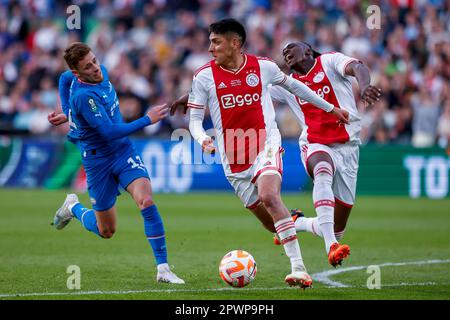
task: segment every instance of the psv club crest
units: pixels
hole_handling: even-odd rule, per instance
[[[259,83],[259,78],[256,74],[252,73],[251,73],[247,75],[246,80],[247,85],[249,85],[251,87],[256,87]]]

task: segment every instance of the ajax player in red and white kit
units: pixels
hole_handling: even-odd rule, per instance
[[[269,92],[269,84],[278,85],[312,103],[325,112],[332,113],[333,120],[348,123],[348,113],[335,107],[318,96],[303,84],[287,76],[270,60],[242,53],[241,49],[246,36],[244,27],[235,19],[225,19],[210,25],[210,51],[214,59],[195,73],[187,104],[190,109],[190,130],[193,137],[206,152],[213,152],[215,148],[212,138],[207,135],[202,126],[205,108],[209,108],[216,133],[217,143],[226,177],[245,206],[253,212],[268,230],[277,233],[291,262],[292,272],[284,279],[288,284],[303,287],[311,287],[312,281],[303,263],[294,225],[288,210],[281,200],[280,191],[282,171],[281,146],[281,138],[275,120],[275,115]]]
[[[280,86],[274,86],[270,88],[271,96],[274,100],[288,104],[302,128],[302,132],[299,141],[302,162],[310,177],[314,180],[313,195],[314,206],[317,214],[316,218],[297,217],[295,223],[297,231],[308,231],[324,238],[328,258],[330,265],[337,266],[350,252],[350,248],[346,245],[341,245],[337,242],[343,236],[348,218],[355,199],[360,143],[359,135],[361,126],[350,79],[353,75],[357,79],[362,98],[369,105],[377,101],[381,93],[379,89],[370,85],[370,77],[368,68],[358,60],[336,52],[321,54],[313,50],[309,44],[302,42],[294,42],[288,44],[283,50],[284,61],[294,72],[291,77],[307,86],[333,105],[348,111],[350,123],[344,125],[336,122],[334,117],[313,106],[312,104],[293,95]]]

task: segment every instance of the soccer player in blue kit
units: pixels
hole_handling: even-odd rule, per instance
[[[115,202],[121,185],[130,194],[141,211],[144,222],[145,234],[153,250],[157,266],[157,282],[184,284],[183,280],[178,277],[171,271],[167,261],[167,253],[163,223],[153,199],[150,179],[144,164],[127,136],[166,117],[169,109],[166,105],[156,106],[150,109],[146,115],[130,123],[124,123],[120,112],[117,94],[109,80],[106,68],[100,64],[91,49],[85,44],[77,42],[72,44],[65,50],[64,59],[71,70],[63,73],[60,78],[59,87],[63,114],[49,114],[49,121],[55,125],[69,120],[70,130],[67,138],[77,145],[80,150],[83,164],[87,177],[88,190],[93,209],[86,208],[79,202],[76,194],[69,194],[55,215],[53,224],[56,229],[63,229],[75,216],[87,230],[105,239],[113,237],[116,227],[116,215]]]

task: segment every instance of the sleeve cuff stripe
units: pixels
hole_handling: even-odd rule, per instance
[[[189,103],[188,102],[187,107],[188,107],[196,109],[204,109],[205,107],[203,106]]]

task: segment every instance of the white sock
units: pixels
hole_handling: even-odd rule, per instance
[[[323,238],[319,225],[319,222],[317,217],[313,218],[299,217],[295,222],[296,231],[299,232],[309,232],[313,234],[322,238]],[[345,233],[345,229],[339,232],[334,232],[336,240],[339,241],[342,239]]]
[[[76,202],[71,204],[68,206],[69,211],[72,212],[72,208],[77,204],[80,202]]]
[[[332,243],[337,242],[334,232],[334,195],[332,189],[333,176],[332,173],[333,168],[328,162],[322,161],[317,164],[314,168],[314,179],[313,196],[314,206],[316,210],[320,232],[321,232],[325,242],[326,251],[327,254]]]
[[[291,217],[287,217],[278,221],[274,224],[278,235],[280,240],[284,247],[284,249],[291,262],[292,272],[299,271],[304,271],[304,266],[298,241],[295,228],[294,223]]]

